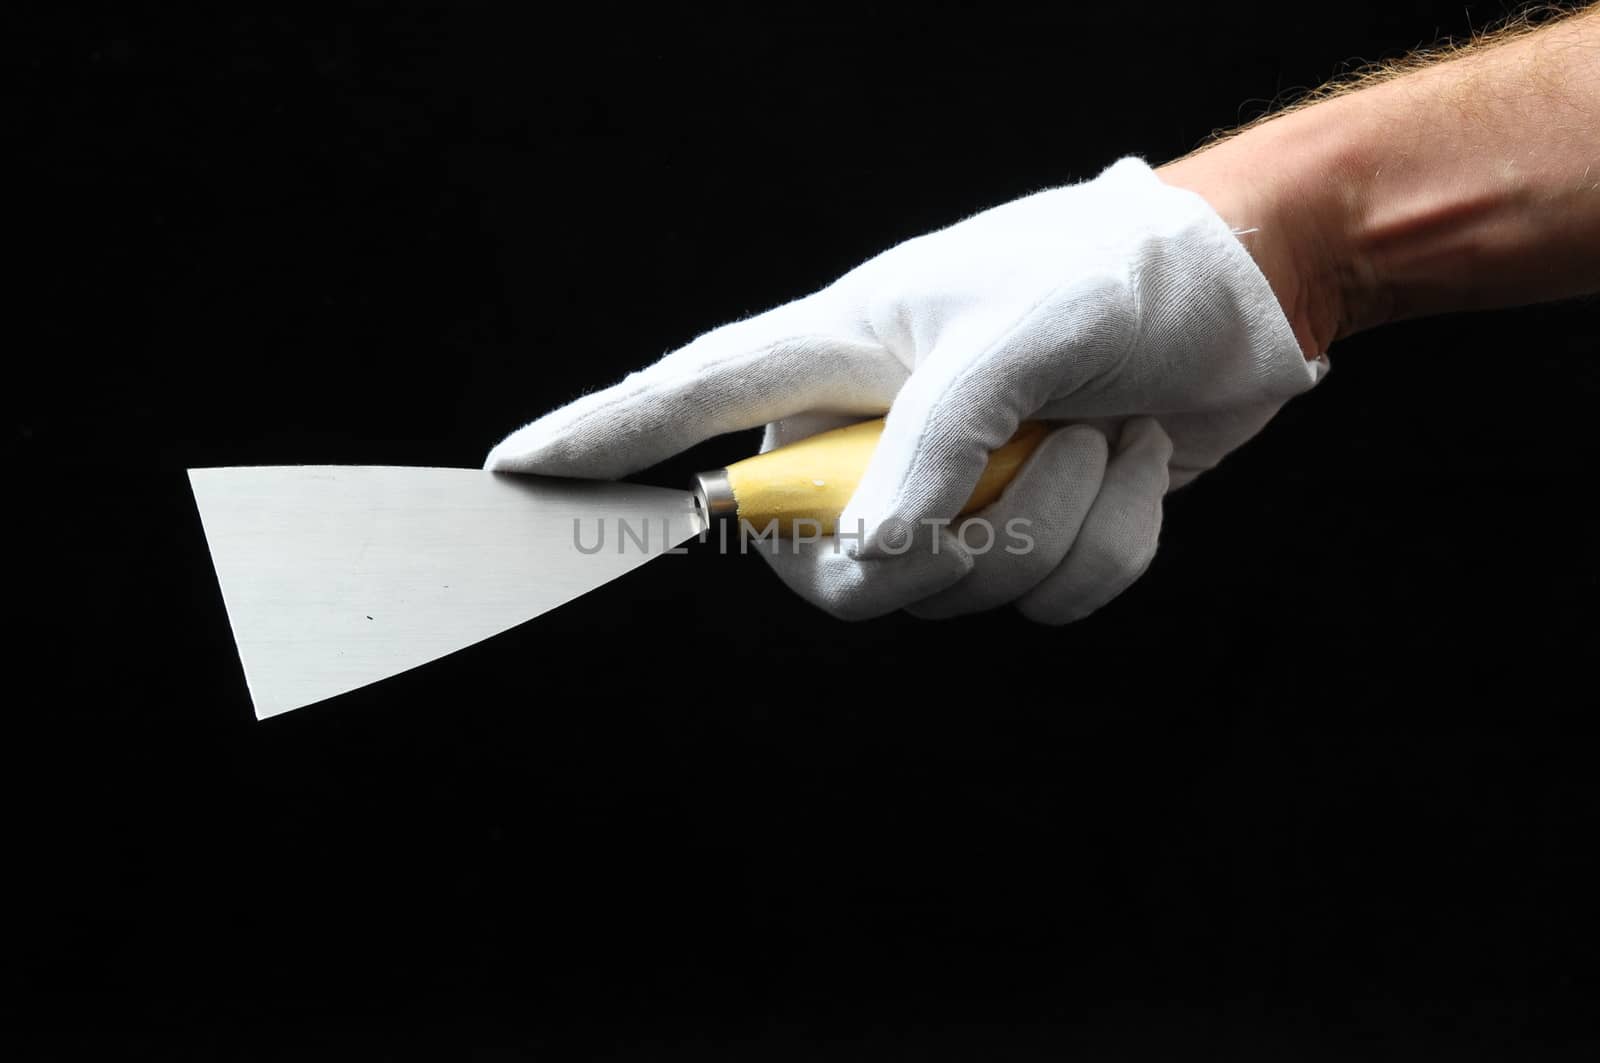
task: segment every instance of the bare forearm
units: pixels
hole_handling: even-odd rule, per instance
[[[1512,305],[1600,291],[1600,9],[1593,8],[1561,22],[1287,114],[1161,169],[1163,178],[1203,194],[1242,234],[1279,295],[1309,357],[1340,337],[1391,320],[1449,311]]]

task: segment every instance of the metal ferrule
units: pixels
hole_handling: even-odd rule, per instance
[[[722,468],[695,474],[693,496],[696,510],[707,528],[722,519],[730,519],[737,516],[737,505],[726,468]]]

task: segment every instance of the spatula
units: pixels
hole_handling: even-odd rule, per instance
[[[518,625],[589,592],[705,532],[719,519],[738,519],[758,534],[829,534],[857,484],[884,425],[881,419],[827,432],[695,477],[692,490],[494,473],[473,469],[365,466],[271,466],[191,469],[189,476],[258,719],[324,700],[422,665]],[[993,455],[963,514],[993,501],[1046,433],[1045,425],[1030,422]]]

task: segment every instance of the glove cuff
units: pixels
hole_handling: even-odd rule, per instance
[[[1311,388],[1328,369],[1325,357],[1308,361],[1270,282],[1232,225],[1199,193],[1166,183],[1142,157],[1125,156],[1106,168],[1094,183],[1104,182],[1120,195],[1136,196],[1154,239],[1147,243],[1135,262],[1135,294],[1142,299],[1142,336],[1166,334],[1180,340],[1200,327],[1221,338],[1232,334],[1253,363],[1252,388],[1262,388],[1284,401]],[[1161,298],[1167,293],[1179,293],[1179,301]]]

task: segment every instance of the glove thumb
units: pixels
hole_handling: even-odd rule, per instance
[[[824,303],[812,295],[713,330],[608,388],[586,395],[513,432],[492,449],[485,462],[486,470],[611,479],[635,472],[716,435],[757,427],[803,410],[825,408],[869,414],[883,409],[903,378],[903,370],[869,343],[843,332]]]

